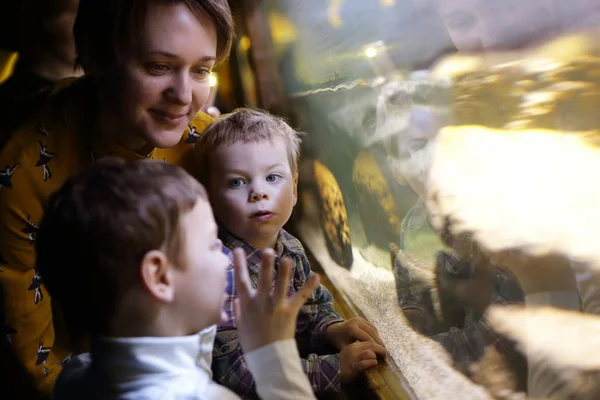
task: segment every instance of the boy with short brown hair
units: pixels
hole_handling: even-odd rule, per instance
[[[260,110],[237,109],[210,125],[194,148],[201,165],[201,179],[207,187],[216,218],[220,226],[219,235],[224,245],[224,251],[231,257],[231,250],[239,246],[246,251],[251,278],[255,281],[261,263],[259,254],[266,249],[274,249],[278,258],[289,256],[293,262],[293,278],[289,281],[288,295],[292,295],[313,274],[301,243],[282,228],[291,216],[297,197],[298,161],[301,136],[282,119]],[[331,294],[322,286],[318,286],[302,309],[297,322],[296,338],[302,353],[310,354],[301,361],[316,394],[339,391],[342,383],[349,382],[364,370],[377,364],[377,358],[386,353],[375,327],[360,317],[344,322],[334,310]],[[255,390],[252,376],[248,372],[243,352],[239,346],[232,304],[237,296],[230,269],[227,288],[229,297],[224,307],[229,320],[219,326],[214,350],[213,371],[216,380],[244,397],[252,396]],[[341,353],[320,355],[326,352],[327,346],[331,346]]]
[[[52,296],[69,318],[76,321],[85,333],[92,336],[91,354],[80,355],[67,362],[56,384],[54,398],[58,400],[81,399],[239,399],[232,392],[212,382],[210,367],[216,325],[222,318],[228,260],[217,237],[217,229],[204,188],[180,167],[160,161],[145,160],[128,163],[116,161],[99,163],[74,175],[52,196],[38,233],[37,252],[38,267]],[[319,282],[317,276],[288,300],[285,291],[291,268],[289,260],[284,260],[281,275],[271,291],[274,258],[272,252],[264,255],[258,290],[250,288],[243,250],[235,249],[235,282],[240,294],[235,313],[240,320],[241,342],[246,351],[251,371],[256,378],[259,395],[265,399],[314,399],[309,383],[302,372],[298,351],[293,339],[296,317],[301,306]]]

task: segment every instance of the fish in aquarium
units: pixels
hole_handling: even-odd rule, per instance
[[[337,105],[329,116],[330,121],[351,137],[358,145],[359,149],[353,161],[352,172],[353,193],[357,204],[357,212],[362,222],[366,244],[360,247],[361,254],[375,265],[384,268],[388,265],[386,253],[390,243],[398,243],[400,239],[400,228],[402,220],[411,206],[417,201],[417,196],[405,183],[415,175],[421,176],[426,168],[418,167],[427,156],[428,148],[426,144],[435,131],[436,125],[442,123],[444,112],[442,107],[421,103],[441,104],[443,95],[443,87],[437,88],[420,77],[420,80],[410,81],[404,80],[390,81],[356,93],[352,96],[348,93],[342,94],[342,100],[337,99]],[[407,179],[399,179],[396,161],[400,164]],[[403,154],[391,162],[385,162],[390,154]],[[429,241],[435,240],[432,233]]]
[[[474,254],[471,246],[453,246],[453,238],[465,233],[465,242],[479,245],[487,267],[508,266],[511,272],[530,267],[543,251],[571,248],[569,253],[588,286],[579,289],[583,309],[590,311],[600,304],[593,299],[597,245],[598,189],[593,180],[600,165],[595,162],[598,132],[597,71],[594,44],[570,35],[528,54],[507,52],[451,56],[437,65],[430,75],[423,74],[431,87],[440,86],[440,90],[413,91],[400,81],[336,92],[334,96],[312,99],[328,121],[317,129],[305,129],[318,135],[318,160],[329,170],[344,202],[350,242],[346,248],[355,255],[350,269],[328,264],[327,273],[376,324],[385,336],[386,344],[412,385],[418,387],[421,376],[425,393],[442,380],[424,372],[438,361],[414,356],[426,343],[406,334],[406,320],[400,315],[398,304],[410,288],[425,296],[416,302],[426,305],[437,322],[444,320],[440,291],[459,292],[469,277],[483,270],[465,261]],[[400,234],[385,245],[387,262],[394,271],[381,269],[379,258],[366,251],[369,239],[359,242],[365,221],[372,221],[366,201],[358,200],[359,192],[385,211],[386,196],[378,196],[366,189],[369,178],[383,176],[390,193],[397,186],[413,190],[417,195],[410,211],[399,209]],[[500,378],[491,366],[481,368],[470,376],[486,387],[495,398],[522,398],[523,374],[512,374],[518,367],[506,361],[507,351],[494,353],[474,341],[485,354],[482,361],[494,359],[495,365],[503,365],[511,382],[492,387]],[[467,266],[457,274],[440,276],[447,260],[438,260],[438,254],[448,254]],[[452,324],[466,329],[473,320],[485,321],[482,309]],[[527,326],[527,315],[522,313],[500,318],[512,318],[516,325]],[[500,285],[492,290],[522,302],[523,293],[514,296]],[[521,17],[520,8],[511,6],[509,24]],[[515,245],[522,246],[516,254],[527,259],[510,259],[516,255],[502,250]],[[464,344],[469,329],[451,330]],[[553,358],[546,358],[553,364],[562,350],[558,336]],[[487,0],[476,2],[492,6],[515,2]],[[551,329],[551,325],[533,324],[533,332]],[[519,337],[504,331],[514,342],[524,343]],[[330,160],[342,154],[347,158],[336,164]],[[354,185],[353,176],[358,175],[362,185]],[[461,1],[438,0],[434,3],[457,3]],[[536,11],[533,2],[527,2],[526,8]],[[320,146],[326,135],[330,146]],[[576,342],[563,333],[563,341]],[[565,8],[576,9],[569,3],[561,3]],[[319,250],[325,257],[333,250]],[[332,130],[340,131],[340,135],[327,135]],[[401,282],[415,274],[416,280]],[[375,164],[374,173],[364,172]],[[490,35],[484,45],[496,39]],[[430,293],[437,291],[437,303]],[[521,25],[525,31],[532,25]]]
[[[304,129],[322,134],[307,138],[308,146],[313,148],[311,154],[333,177],[345,206],[352,216],[357,216],[360,221],[349,221],[350,236],[356,249],[376,266],[390,269],[388,250],[389,242],[398,242],[401,218],[417,199],[412,191],[397,183],[385,159],[385,152],[381,145],[375,119],[379,87],[363,86],[313,93],[307,100],[296,102],[304,106],[305,113],[310,111],[311,119],[305,119]],[[337,260],[346,260],[341,265],[349,266],[350,256],[341,256],[339,251],[333,251],[331,257]],[[333,183],[334,180],[324,178],[320,181]],[[337,218],[324,216],[324,221]],[[331,243],[336,242],[330,236]]]
[[[501,63],[485,71],[466,74],[456,85],[470,85],[469,76],[478,80],[483,72],[491,77],[486,83],[494,86],[499,76],[511,76],[515,87],[523,80],[533,79],[538,83],[526,93],[518,95],[507,91],[499,98],[497,92],[472,103],[458,101],[452,116],[453,124],[443,128],[437,136],[427,183],[428,191],[427,204],[435,229],[457,234],[468,232],[491,253],[501,252],[512,247],[525,246],[528,253],[542,255],[554,249],[580,259],[592,258],[597,248],[590,242],[588,226],[600,226],[600,216],[596,210],[600,194],[585,176],[598,168],[600,150],[598,143],[600,96],[600,58],[586,53],[570,61],[563,58],[558,47],[547,46],[537,51],[520,56],[520,64]],[[486,101],[504,101],[517,103],[514,113],[502,116],[503,120],[486,123],[469,119],[461,108],[485,108]],[[464,93],[459,88],[455,95],[460,99]],[[566,211],[569,218],[560,218]],[[582,58],[587,66],[582,70]]]
[[[352,177],[358,206],[358,210],[368,242],[380,248],[386,248],[389,243],[397,239],[400,234],[400,212],[394,191],[391,186],[393,179],[390,173],[371,151],[363,150],[357,156],[354,162]]]
[[[554,392],[553,398],[565,398],[579,400],[590,400],[600,398],[600,344],[597,339],[600,332],[600,318],[590,317],[576,311],[547,307],[531,307],[514,306],[510,307],[492,307],[487,314],[490,323],[498,333],[506,336],[517,343],[522,352],[533,356],[549,367],[549,373],[558,390]],[[500,387],[514,387],[515,375],[509,360],[499,363],[492,359],[484,359],[475,368],[482,372],[475,379],[488,387],[496,385]],[[519,398],[502,389],[495,392],[498,398]],[[483,371],[489,371],[493,366],[494,374],[484,374]],[[501,380],[504,382],[490,382],[490,377]],[[519,395],[525,394],[514,389],[512,393]],[[565,340],[565,338],[577,338],[577,340]]]
[[[600,318],[595,315],[600,311],[600,247],[597,242],[600,232],[600,192],[595,178],[600,168],[600,50],[596,33],[564,35],[538,48],[509,53],[488,54],[456,74],[448,126],[442,128],[434,139],[427,181],[426,202],[432,226],[448,241],[457,236],[467,236],[493,264],[500,265],[510,271],[524,287],[525,299],[541,290],[548,292],[538,303],[548,308],[493,308],[485,314],[493,329],[517,342],[529,362],[529,395],[556,395],[562,398],[589,399],[598,397],[599,369],[589,364]],[[570,308],[577,312],[561,311],[554,306]]]
[[[366,184],[356,189],[362,191],[364,197],[380,204],[379,208],[364,206],[364,210],[389,209],[388,215],[396,215],[385,222],[373,212],[360,214],[369,242],[383,248],[383,243],[377,243],[373,238],[387,239],[399,306],[408,322],[415,330],[441,343],[453,357],[457,369],[466,372],[471,362],[482,356],[487,341],[481,339],[487,332],[481,317],[491,301],[522,302],[522,292],[495,268],[483,268],[486,260],[477,258],[477,251],[462,252],[460,257],[456,256],[454,250],[461,247],[462,243],[444,243],[429,221],[429,214],[425,206],[427,174],[430,164],[434,140],[440,128],[448,122],[449,110],[442,106],[449,86],[443,81],[437,89],[433,83],[426,85],[407,85],[401,82],[391,82],[382,87],[377,104],[377,137],[379,142],[358,154],[364,170],[368,164],[372,172],[363,174],[362,180],[370,183],[370,189]],[[410,187],[416,194],[412,208],[406,213],[393,212],[393,184]],[[373,265],[379,266],[383,263],[366,248],[358,248],[359,253]],[[400,222],[400,230],[383,235],[390,225],[389,221]],[[465,328],[464,339],[455,340]],[[372,222],[372,231],[368,230],[368,222]]]
[[[314,161],[314,177],[321,206],[320,217],[325,236],[327,248],[332,259],[339,265],[348,268],[352,266],[353,258],[348,223],[348,219],[342,193],[334,176],[328,168],[318,161]]]

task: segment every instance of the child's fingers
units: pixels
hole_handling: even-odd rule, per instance
[[[354,344],[352,344],[358,348],[356,350],[362,353],[366,351],[370,351],[380,357],[385,357],[387,353],[386,348],[374,342],[358,342]]]
[[[238,297],[244,302],[247,302],[250,298],[252,294],[252,289],[250,284],[250,280],[246,260],[246,256],[244,250],[240,248],[236,248],[233,252],[233,257],[234,259],[233,263],[234,267],[234,279],[237,290]]]
[[[371,360],[362,360],[355,364],[355,370],[362,372],[363,371],[372,367],[377,366],[378,362],[379,361],[370,359]]]
[[[275,306],[282,304],[286,300],[292,266],[291,258],[285,257],[281,261],[278,270],[272,301]]]
[[[369,342],[376,342],[375,340],[370,333],[366,331],[362,325],[357,325],[359,326],[354,326],[351,333],[351,337],[352,341]]]
[[[290,297],[289,302],[290,307],[294,310],[298,312],[305,303],[310,296],[318,285],[321,278],[316,274],[313,273],[305,283],[303,287],[297,291]]]
[[[383,346],[384,344],[381,338],[378,333],[377,329],[371,324],[365,321],[361,326],[361,327],[365,332],[369,334],[372,339],[378,344]]]
[[[273,275],[275,256],[273,249],[266,249],[261,252],[261,265],[259,273],[257,289],[257,298],[260,304],[266,304],[270,296],[273,279]]]
[[[243,313],[241,311],[240,299],[239,298],[235,298],[233,302],[233,309],[236,320],[238,327],[240,324],[240,322],[243,317]]]
[[[361,361],[376,359],[377,359],[377,356],[374,351],[373,351],[369,349],[367,350],[365,350],[360,353],[359,352],[358,360]]]
[[[383,343],[375,327],[366,321],[361,321],[355,326],[359,329],[353,329],[352,335],[354,340],[365,342],[369,341],[377,343],[383,346]]]

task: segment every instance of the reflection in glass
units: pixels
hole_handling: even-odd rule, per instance
[[[597,290],[598,238],[600,193],[587,177],[599,168],[600,51],[595,36],[564,36],[547,44],[549,39],[594,25],[600,15],[598,2],[581,0],[568,3],[551,0],[402,0],[387,2],[361,0],[329,1],[305,0],[295,2],[273,1],[271,7],[295,26],[295,39],[287,42],[280,62],[296,122],[307,135],[303,157],[299,215],[301,236],[332,280],[380,331],[392,358],[391,365],[417,398],[484,398],[514,395],[578,395],[594,393],[594,382],[579,385],[568,380],[558,360],[540,362],[535,356],[551,350],[536,348],[537,354],[523,347],[531,337],[543,337],[542,329],[528,325],[527,314],[535,304],[595,313],[600,310]],[[564,302],[551,286],[531,285],[531,279],[544,275],[575,283]],[[526,304],[526,313],[505,308],[489,313],[490,307],[510,304]],[[542,257],[541,247],[559,251],[559,258]],[[577,371],[588,377],[596,370],[582,365]],[[560,321],[561,314],[549,315],[545,321]],[[519,319],[520,324],[505,324],[507,318]]]

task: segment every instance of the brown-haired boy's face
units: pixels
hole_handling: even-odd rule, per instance
[[[131,132],[130,137],[123,139],[125,145],[136,150],[135,146],[171,147],[178,143],[186,127],[198,113],[208,98],[209,92],[209,74],[216,61],[217,38],[215,26],[209,18],[199,18],[182,3],[158,2],[149,2],[143,29],[138,42],[123,54],[122,65],[119,69],[116,83],[109,94],[114,114],[119,118],[117,122],[123,132]]]
[[[176,314],[176,320],[181,322],[187,329],[179,334],[193,334],[214,324],[221,322],[225,297],[226,271],[230,263],[228,257],[222,252],[222,243],[217,237],[217,228],[210,205],[206,199],[199,199],[194,208],[181,217],[179,247],[176,259],[172,260],[174,281],[174,299],[172,311]]]
[[[217,218],[232,233],[248,242],[258,249],[262,249],[274,246],[280,230],[290,217],[297,198],[297,174],[292,171],[285,142],[279,137],[272,141],[264,140],[249,143],[239,142],[218,147],[210,156],[209,195]]]

